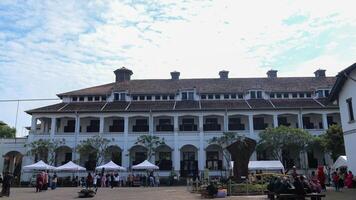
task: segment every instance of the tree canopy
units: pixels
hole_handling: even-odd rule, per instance
[[[80,142],[80,143],[77,147],[77,152],[82,155],[93,155],[97,165],[99,164],[100,166],[104,160],[105,155],[107,150],[108,145],[110,141],[109,140],[98,135],[96,135],[94,136],[89,138]]]
[[[0,138],[15,138],[16,136],[16,129],[14,128],[12,128],[6,124],[4,122],[0,121]]]
[[[55,150],[60,146],[64,144],[66,142],[63,140],[51,140],[41,139],[32,142],[28,144],[25,144],[25,147],[29,147],[30,148],[27,154],[35,157],[35,161],[42,160],[49,163],[50,165],[54,165],[56,151]]]
[[[343,135],[343,131],[340,125],[333,125],[329,127],[325,134],[321,135],[319,139],[320,141],[321,146],[323,146],[325,150],[326,151],[331,153],[331,156],[334,160],[335,161],[339,156],[344,155],[345,155],[345,148]]]
[[[269,152],[276,159],[282,160],[282,150],[293,150],[296,154],[308,148],[308,144],[313,141],[313,136],[308,132],[302,129],[283,126],[280,126],[276,128],[269,128],[259,133],[260,140],[257,146],[257,151],[265,151]]]
[[[158,146],[166,144],[164,138],[161,138],[157,136],[147,135],[142,135],[138,137],[136,142],[134,143],[144,146],[147,150],[147,160],[150,160],[152,157]]]

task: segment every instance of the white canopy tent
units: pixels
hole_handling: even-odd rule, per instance
[[[52,166],[47,164],[41,160],[33,164],[24,166],[23,169],[24,170],[53,170],[56,168]]]
[[[126,168],[118,165],[112,161],[109,162],[103,165],[96,167],[96,170],[100,170],[104,169],[108,171],[126,171]]]
[[[338,158],[333,165],[333,169],[336,169],[341,167],[345,167],[349,166],[347,164],[347,157],[345,156],[339,156]]]
[[[80,166],[76,164],[71,161],[69,161],[69,162],[61,166],[55,168],[56,171],[64,171],[71,172],[86,171],[86,168]]]
[[[132,166],[132,169],[137,170],[158,170],[159,168],[159,167],[151,163],[147,160],[143,161],[142,163]]]
[[[249,161],[248,168],[250,170],[264,170],[268,171],[279,170],[284,170],[284,167],[282,163],[278,160],[265,160],[263,161]]]

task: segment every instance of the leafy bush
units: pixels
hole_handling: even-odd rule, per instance
[[[230,194],[233,195],[250,194],[263,194],[264,191],[267,190],[267,185],[265,184],[232,184]]]

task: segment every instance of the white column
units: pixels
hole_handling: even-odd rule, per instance
[[[77,158],[76,148],[78,144],[78,139],[80,131],[80,119],[79,115],[76,115],[75,120],[75,134],[74,132],[75,137],[73,153],[73,160],[76,160],[80,158],[78,156]]]
[[[228,116],[227,111],[225,111],[224,118],[224,130],[223,128],[224,132],[228,132],[229,131],[228,126]]]
[[[153,120],[154,122],[152,114],[150,114],[149,119],[149,135],[153,135],[153,131],[154,129]]]
[[[254,115],[250,114],[248,115],[249,127],[249,133],[252,134],[254,133],[253,116]]]
[[[37,118],[34,116],[32,116],[31,125],[31,133],[36,133],[36,126]]]
[[[279,115],[275,114],[273,116],[273,126],[274,128],[278,127],[278,116]]]
[[[304,127],[303,122],[303,117],[302,113],[299,113],[298,116],[298,128],[303,129],[304,128],[303,125]]]
[[[50,138],[53,140],[55,136],[56,126],[56,119],[57,118],[53,117],[51,119],[51,127]]]
[[[99,135],[102,135],[104,132],[104,127],[105,123],[103,122],[105,122],[105,118],[102,116],[100,116],[100,120],[99,131]]]
[[[174,129],[174,149],[173,156],[174,160],[173,161],[174,169],[176,172],[177,174],[180,170],[180,154],[178,140],[178,132],[179,130],[178,117],[176,114],[173,119]]]
[[[205,157],[204,140],[203,123],[203,116],[201,113],[199,116],[199,151],[198,162],[198,166],[199,170],[204,170],[205,166],[206,158],[205,160],[206,155]]]
[[[326,130],[328,129],[327,115],[328,114],[324,113],[322,115],[323,129]]]
[[[126,116],[124,118],[124,143],[122,159],[123,159],[123,166],[125,167],[129,167],[130,163],[128,162],[130,162],[129,158],[129,154],[128,147],[129,149],[127,142],[128,144],[128,139],[129,123],[129,118],[130,117]]]

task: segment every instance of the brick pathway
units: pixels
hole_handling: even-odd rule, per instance
[[[93,198],[90,199],[94,200],[161,200],[193,200],[200,199],[200,195],[188,193],[185,187],[161,187],[159,188],[116,188],[112,189],[108,188],[99,188],[97,195]],[[35,193],[35,188],[12,188],[12,193],[10,198],[0,198],[0,199],[19,200],[56,200],[77,199],[77,193],[81,188],[58,188],[53,191],[51,190],[39,193]],[[327,196],[326,200],[336,200],[340,199],[347,200],[354,200],[356,195],[356,189],[348,190],[345,189],[341,192],[335,192],[331,190],[327,192]],[[238,196],[240,197],[230,197],[225,199],[234,200],[259,200],[266,199],[265,196],[256,196],[244,197]]]

